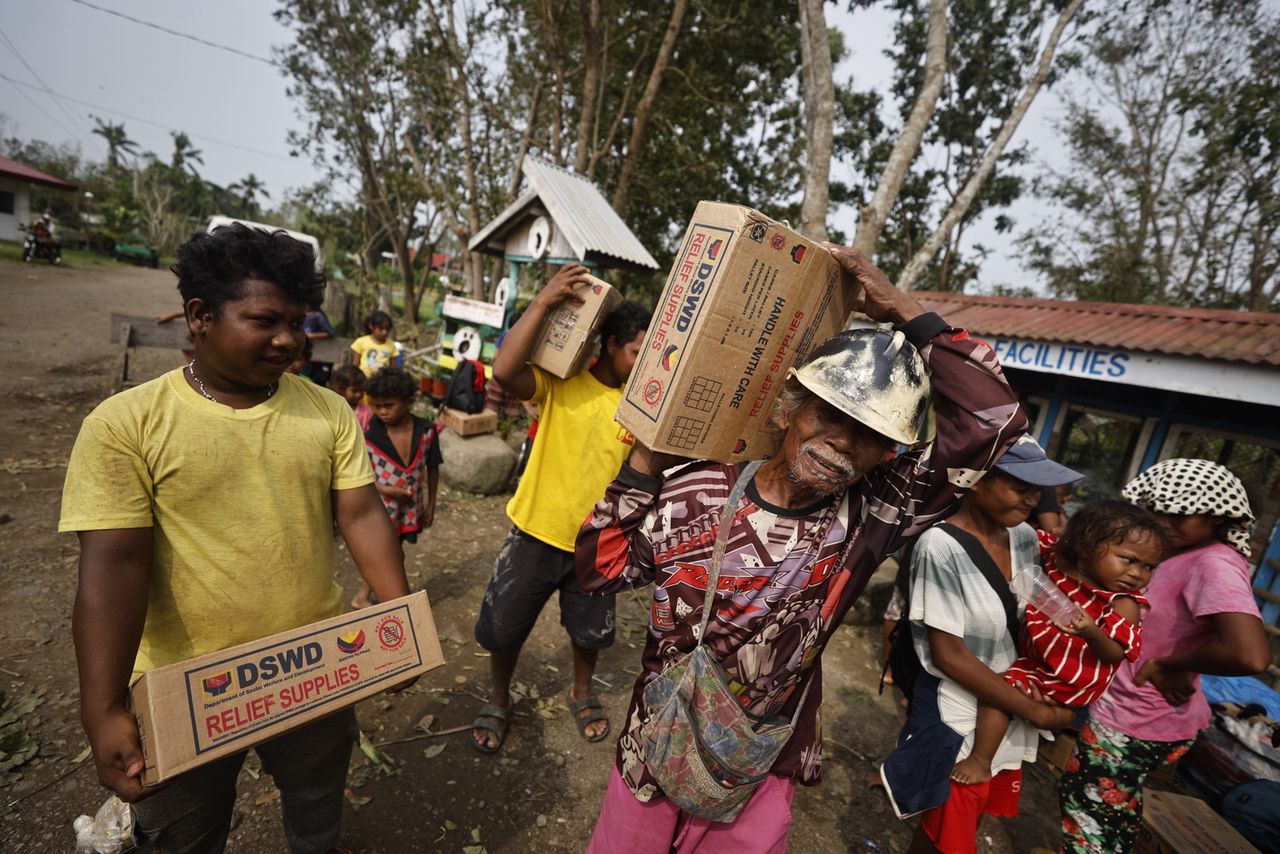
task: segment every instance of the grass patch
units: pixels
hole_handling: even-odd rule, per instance
[[[88,251],[64,246],[62,252],[63,262],[62,266],[82,268],[89,267],[114,267],[122,265],[111,257]],[[0,239],[0,260],[22,263],[22,243]],[[42,258],[30,260],[29,264],[51,266],[47,260]],[[165,262],[162,257],[162,267]]]

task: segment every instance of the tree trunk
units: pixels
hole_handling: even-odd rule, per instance
[[[410,256],[406,240],[398,240],[395,249],[396,262],[401,275],[402,285],[403,308],[405,321],[415,327],[418,321],[418,304],[415,279],[412,267],[413,262]]]
[[[688,0],[676,0],[654,64],[634,116],[625,159],[620,172],[611,205],[616,212],[622,214],[643,147],[643,143],[648,121],[669,62],[688,7]]]
[[[530,99],[530,106],[525,129],[518,148],[506,194],[505,200],[508,205],[516,200],[522,177],[522,170],[523,162],[528,153],[536,124],[540,105],[543,85],[542,81],[538,79],[535,83]]]
[[[583,78],[574,166],[574,172],[585,174],[592,147],[592,131],[594,127],[600,85],[601,69],[600,0],[578,0],[583,29]]]
[[[871,257],[874,253],[875,245],[897,198],[906,175],[932,117],[945,80],[948,32],[946,0],[930,0],[928,15],[928,34],[926,44],[924,82],[908,119],[892,150],[887,164],[870,202],[860,210],[861,215],[853,245]]]
[[[897,286],[905,292],[912,289],[946,236],[957,224],[967,211],[983,185],[993,171],[997,161],[1050,72],[1058,43],[1069,22],[1083,4],[1084,0],[1073,0],[1061,12],[1041,53],[1037,69],[984,155],[979,167],[966,183],[935,230],[915,254],[899,276]]]
[[[804,192],[800,212],[800,233],[814,241],[825,241],[827,237],[827,217],[829,205],[829,181],[833,139],[834,95],[833,72],[829,38],[822,0],[799,0],[801,31],[802,79],[806,140],[804,171]]]

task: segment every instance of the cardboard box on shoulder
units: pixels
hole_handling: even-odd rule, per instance
[[[440,417],[441,422],[458,435],[464,437],[495,432],[497,428],[497,413],[490,410],[486,410],[473,414],[450,408],[443,408]]]
[[[444,663],[426,592],[418,593],[144,673],[130,690],[131,709],[138,721],[145,761],[142,783],[148,787],[218,758],[252,746],[322,716],[330,714]]]
[[[1259,854],[1258,850],[1203,800],[1164,791],[1144,789],[1142,824],[1134,850],[1135,854]]]
[[[539,338],[529,362],[562,379],[573,377],[586,367],[598,351],[598,331],[606,316],[616,309],[623,300],[622,295],[609,284],[595,277],[590,277],[590,285],[575,290],[585,300],[581,306],[564,301],[546,315],[539,333]]]
[[[771,408],[790,367],[800,362],[814,345],[841,331],[852,308],[855,287],[846,287],[838,264],[824,248],[754,210],[736,205],[706,201],[699,203],[683,239],[617,413],[617,420],[649,448],[693,458],[729,462],[760,458],[774,452],[778,436],[767,426]]]

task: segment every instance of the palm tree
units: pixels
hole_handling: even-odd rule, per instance
[[[269,194],[265,189],[265,185],[251,172],[241,181],[228,185],[227,189],[239,194],[243,203],[245,215],[252,215],[256,208],[255,199],[259,193],[262,197],[270,198]]]
[[[198,163],[203,165],[202,150],[194,148],[188,135],[181,131],[172,131],[171,135],[174,141],[174,150],[170,166],[175,170],[180,170],[185,166],[194,176],[198,174],[192,163]]]
[[[113,171],[118,170],[120,166],[120,153],[137,154],[137,143],[128,138],[123,123],[118,124],[104,120],[96,116],[92,116],[97,125],[91,132],[102,137],[108,146],[108,166]]]

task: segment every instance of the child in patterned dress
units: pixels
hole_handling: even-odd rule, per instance
[[[363,431],[367,430],[374,416],[371,408],[364,403],[366,378],[359,368],[352,365],[343,365],[333,369],[329,382],[329,388],[343,397],[352,408]]]
[[[1150,605],[1139,591],[1150,582],[1152,570],[1162,557],[1166,541],[1164,530],[1155,515],[1126,501],[1106,500],[1089,503],[1069,520],[1060,540],[1043,531],[1038,531],[1045,573],[1078,608],[1077,615],[1068,625],[1056,624],[1032,605],[1026,606],[1021,656],[1004,675],[1005,681],[1030,693],[1037,692],[1047,701],[1069,707],[1087,706],[1102,696],[1122,661],[1137,659],[1141,649],[1141,618]],[[953,768],[952,779],[967,785],[991,779],[991,761],[1008,727],[1008,716],[997,708],[980,703],[973,751]]]
[[[365,430],[366,447],[375,475],[375,484],[400,539],[402,552],[404,542],[416,543],[420,532],[431,526],[435,515],[439,468],[442,462],[439,440],[439,425],[412,414],[412,406],[418,392],[417,385],[407,372],[399,368],[382,368],[365,386],[374,416]],[[358,609],[372,604],[367,585],[363,585],[351,604]]]

